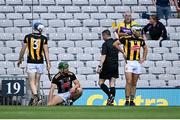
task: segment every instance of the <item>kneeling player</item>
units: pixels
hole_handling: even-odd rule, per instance
[[[78,80],[76,78],[75,74],[69,71],[69,65],[65,62],[60,62],[58,66],[59,71],[54,77],[52,81],[50,90],[49,95],[48,102],[48,106],[56,105],[66,103],[64,104],[69,104],[69,101],[73,101],[70,104],[76,100],[82,95],[82,91],[83,91]],[[54,91],[57,86],[58,90],[58,94],[57,95],[53,95]],[[71,84],[74,83],[74,86]]]

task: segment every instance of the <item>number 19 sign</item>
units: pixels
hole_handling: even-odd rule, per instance
[[[5,96],[23,96],[24,94],[24,81],[22,80],[2,80],[2,95]]]

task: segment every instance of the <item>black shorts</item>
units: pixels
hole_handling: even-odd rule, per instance
[[[119,78],[119,74],[118,65],[115,65],[111,66],[103,66],[101,73],[99,75],[99,79],[108,79],[115,78]]]

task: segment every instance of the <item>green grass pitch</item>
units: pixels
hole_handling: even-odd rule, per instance
[[[168,119],[172,119],[174,118],[179,119],[180,117],[180,107],[132,107],[112,106],[65,106],[47,107],[43,107],[37,106],[33,107],[27,106],[0,106],[0,119],[50,119],[122,119],[120,118],[127,119],[125,118],[130,119],[132,118],[137,119],[143,118],[141,119]]]

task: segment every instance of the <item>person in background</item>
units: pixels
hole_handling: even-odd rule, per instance
[[[172,4],[172,0],[152,0],[152,1],[154,5],[155,7],[156,5],[156,10],[158,18],[160,19],[164,19],[168,20],[171,15],[171,6],[170,5]]]
[[[117,27],[116,27],[114,32],[115,36],[115,38],[119,39],[119,38],[133,34],[131,32],[131,30],[132,26],[137,25],[138,25],[138,23],[132,19],[132,17],[131,12],[128,11],[124,13],[124,21],[121,22],[117,24]]]
[[[144,41],[145,40],[147,40],[146,33],[149,32],[150,38],[153,40],[161,40],[159,41],[166,40],[167,38],[167,31],[164,25],[161,23],[156,15],[150,15],[149,22],[143,29],[142,33],[143,32]]]

